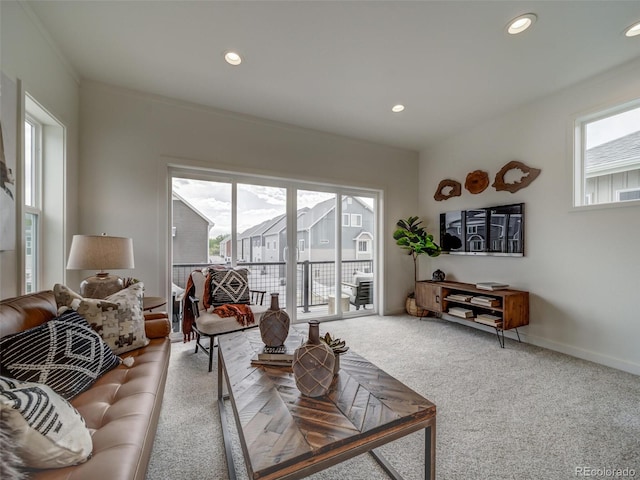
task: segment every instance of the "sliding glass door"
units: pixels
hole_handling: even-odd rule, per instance
[[[268,305],[270,293],[278,293],[280,306],[287,309],[293,321],[301,321],[374,313],[376,309],[376,281],[377,209],[378,199],[377,192],[298,182],[286,179],[272,179],[214,172],[194,174],[184,169],[176,169],[172,174],[172,203],[171,227],[172,264],[174,291],[184,287],[191,270],[213,264],[246,267],[249,271],[249,288],[266,292],[265,301]]]
[[[245,183],[238,183],[237,187],[236,208],[236,243],[234,265],[246,267],[249,271],[249,284],[251,289],[266,292],[264,303],[268,305],[270,293],[278,293],[281,308],[287,307],[287,277],[285,257],[287,253],[287,188]]]

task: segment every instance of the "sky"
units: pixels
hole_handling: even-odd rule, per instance
[[[215,225],[210,232],[211,237],[230,234],[231,230],[231,184],[225,183],[186,179],[174,178],[173,187],[176,192],[213,221]],[[238,231],[241,232],[254,225],[286,213],[286,189],[277,187],[254,185],[238,184]],[[323,192],[299,191],[298,200],[298,208],[311,207],[335,195]]]
[[[587,141],[586,148],[588,149],[640,130],[640,107],[599,121],[590,123],[587,128]]]

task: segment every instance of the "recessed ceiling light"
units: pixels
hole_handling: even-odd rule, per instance
[[[630,37],[632,37],[640,35],[640,22],[636,23],[625,30],[625,36]]]
[[[242,60],[242,59],[238,53],[231,51],[229,51],[224,54],[225,61],[231,65],[236,66],[241,64]]]
[[[537,19],[536,15],[532,13],[528,13],[515,18],[507,25],[507,32],[513,35],[521,33],[528,29]]]
[[[392,112],[397,113],[402,112],[405,108],[405,106],[401,104],[397,104],[392,107]]]

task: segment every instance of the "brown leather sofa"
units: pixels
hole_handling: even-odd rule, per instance
[[[35,471],[29,478],[39,480],[60,479],[71,480],[75,479],[108,480],[144,479],[150,458],[162,403],[170,355],[170,325],[166,313],[145,314],[145,330],[150,342],[148,346],[121,355],[121,357],[136,357],[131,368],[121,365],[102,376],[91,388],[72,399],[71,403],[83,417],[92,434],[93,446],[92,457],[85,463],[71,467],[47,470]],[[52,291],[44,291],[0,301],[0,337],[40,325],[56,316],[56,302]]]

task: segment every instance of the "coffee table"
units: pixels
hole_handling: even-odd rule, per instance
[[[227,334],[219,337],[218,362],[218,401],[230,480],[235,480],[236,476],[225,410],[225,399],[230,400],[249,478],[255,480],[300,479],[368,451],[392,479],[399,480],[403,478],[375,448],[419,430],[425,429],[425,480],[435,479],[436,406],[362,357],[350,351],[341,357],[341,368],[326,396],[313,398],[303,396],[296,387],[292,371],[283,367],[251,366],[251,360],[264,346],[257,330]],[[223,378],[229,394],[223,395]],[[292,329],[290,335],[302,336]]]

